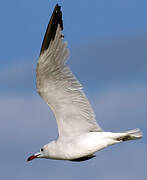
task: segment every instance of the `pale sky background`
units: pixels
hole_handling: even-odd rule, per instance
[[[0,161],[0,179],[23,180],[73,180],[77,179],[92,180],[122,180],[126,179],[135,180],[147,180],[147,175],[146,167],[147,161],[147,56],[147,25],[146,21],[147,17],[147,0],[94,0],[90,1],[86,0],[73,1],[33,0],[0,0],[0,7],[0,95],[0,152],[1,156]],[[57,129],[54,117],[48,107],[36,92],[35,79],[35,70],[38,56],[45,31],[50,17],[55,5],[57,2],[62,6],[64,25],[64,34],[69,46],[71,54],[68,63],[76,76],[80,80],[89,99],[96,113],[97,120],[104,130],[116,132],[136,128],[140,128],[144,134],[144,139],[137,141],[128,142],[112,146],[102,151],[96,153],[97,157],[88,161],[77,163],[65,161],[38,159],[31,162],[26,162],[27,157],[33,153],[38,152],[40,148],[51,140],[57,137]]]

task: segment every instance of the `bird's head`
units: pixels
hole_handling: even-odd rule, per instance
[[[46,158],[46,148],[44,147],[43,146],[40,150],[40,152],[34,154],[29,157],[28,157],[27,161],[30,161],[37,158]]]

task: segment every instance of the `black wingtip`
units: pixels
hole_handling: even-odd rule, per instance
[[[61,5],[60,7],[57,3],[56,5],[53,12],[48,25],[44,38],[41,49],[40,54],[40,55],[49,47],[51,40],[54,40],[58,25],[59,24],[61,28],[62,31],[63,29],[63,22],[62,18]]]
[[[55,17],[54,17],[56,22],[59,24],[60,24],[61,29],[63,30],[63,24],[62,15],[61,6],[57,5],[59,4],[57,3],[54,9],[53,14],[56,13]]]

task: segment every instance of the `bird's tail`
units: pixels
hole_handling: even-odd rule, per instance
[[[123,141],[134,140],[142,138],[143,136],[142,131],[141,133],[140,129],[136,128],[138,129],[135,129],[123,132],[124,133],[120,133],[120,136],[116,138],[116,140],[122,142]]]

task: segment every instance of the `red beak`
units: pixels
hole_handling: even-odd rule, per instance
[[[34,155],[33,155],[28,158],[27,161],[30,161],[38,157],[40,155],[38,154]]]

